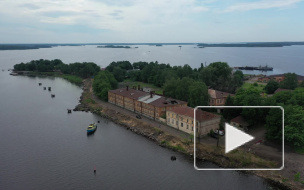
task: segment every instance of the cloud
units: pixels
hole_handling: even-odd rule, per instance
[[[223,11],[225,12],[244,11],[256,10],[261,9],[282,8],[285,8],[293,5],[302,1],[303,0],[263,0],[261,1],[252,2],[236,4],[228,7]]]
[[[29,9],[35,10],[40,8],[40,7],[34,4],[28,3],[24,3],[26,4],[21,4],[20,7],[23,7]]]

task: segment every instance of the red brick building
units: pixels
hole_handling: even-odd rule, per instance
[[[232,96],[234,96],[234,94],[232,94],[225,92],[220,91],[211,89],[208,89],[208,93],[210,98],[209,101],[209,105],[212,106],[224,106],[227,98],[229,95]]]

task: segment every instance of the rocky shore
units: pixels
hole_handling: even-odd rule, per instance
[[[130,116],[130,115],[117,111],[114,106],[100,100],[95,96],[92,90],[92,79],[87,79],[83,81],[83,92],[80,98],[80,104],[75,107],[72,111],[80,111],[91,112],[117,124],[137,134],[145,137],[155,142],[160,146],[165,147],[180,152],[193,158],[193,151],[194,149],[192,139],[188,138],[189,139],[174,136],[165,132],[157,127],[159,125],[151,125],[151,123],[147,123]],[[251,164],[246,161],[247,158],[252,158],[250,154],[240,151],[240,157],[227,157],[224,153],[223,148],[219,148],[214,146],[209,145],[197,144],[197,158],[203,160],[214,163],[221,167],[245,167],[243,166],[252,167],[261,167],[261,165],[257,165],[257,163]],[[247,171],[243,173],[253,174],[263,178],[276,189],[304,189],[301,184],[285,180],[280,171]],[[273,164],[266,162],[262,162],[259,160],[262,164]],[[258,158],[253,157],[255,161]]]

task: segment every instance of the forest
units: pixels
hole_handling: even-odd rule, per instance
[[[27,63],[22,63],[14,65],[14,70],[17,71],[27,71],[48,72],[55,72],[53,71],[61,72],[65,74],[75,75],[83,78],[87,78],[95,75],[100,71],[100,67],[94,63],[90,62],[77,63],[79,62],[69,64],[65,64],[60,60],[59,59],[49,60],[39,59],[41,60],[33,60]]]

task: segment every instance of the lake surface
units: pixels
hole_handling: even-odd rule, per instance
[[[51,48],[32,50],[10,50],[0,51],[0,69],[6,69],[13,68],[13,65],[23,62],[39,59],[61,59],[64,63],[83,62],[94,62],[102,67],[105,67],[113,61],[120,61],[127,60],[132,63],[138,61],[148,61],[146,62],[157,61],[160,63],[170,63],[172,66],[188,64],[193,68],[200,67],[201,63],[207,64],[218,61],[227,62],[231,67],[240,66],[263,66],[267,65],[275,68],[272,72],[244,71],[244,73],[253,74],[260,74],[260,73],[269,75],[274,74],[280,74],[288,72],[294,72],[301,75],[304,75],[304,46],[267,47],[243,48],[245,47],[216,47],[198,48],[194,45],[183,45],[181,48],[176,45],[153,46],[143,45],[131,46],[131,49],[111,48],[96,48],[98,46],[88,45],[86,46],[62,46]]]
[[[255,190],[260,189],[269,189],[268,185],[260,178],[250,175],[246,175],[231,171],[196,171],[193,167],[193,162],[190,158],[161,147],[141,136],[135,134],[111,122],[107,123],[101,118],[90,113],[80,112],[67,113],[67,109],[76,107],[82,89],[60,78],[44,78],[20,76],[10,76],[8,71],[0,71],[0,184],[0,189],[10,190],[19,189],[237,189]],[[88,124],[100,120],[97,131],[92,136],[87,136],[86,131]],[[45,87],[52,87],[52,93],[42,89]],[[174,154],[178,159],[173,162],[169,159]],[[93,172],[95,166],[97,170],[96,176]],[[56,98],[51,98],[51,93],[55,94]],[[37,86],[40,81],[43,86]],[[212,164],[206,163],[207,168]],[[22,54],[18,59],[22,60]]]

